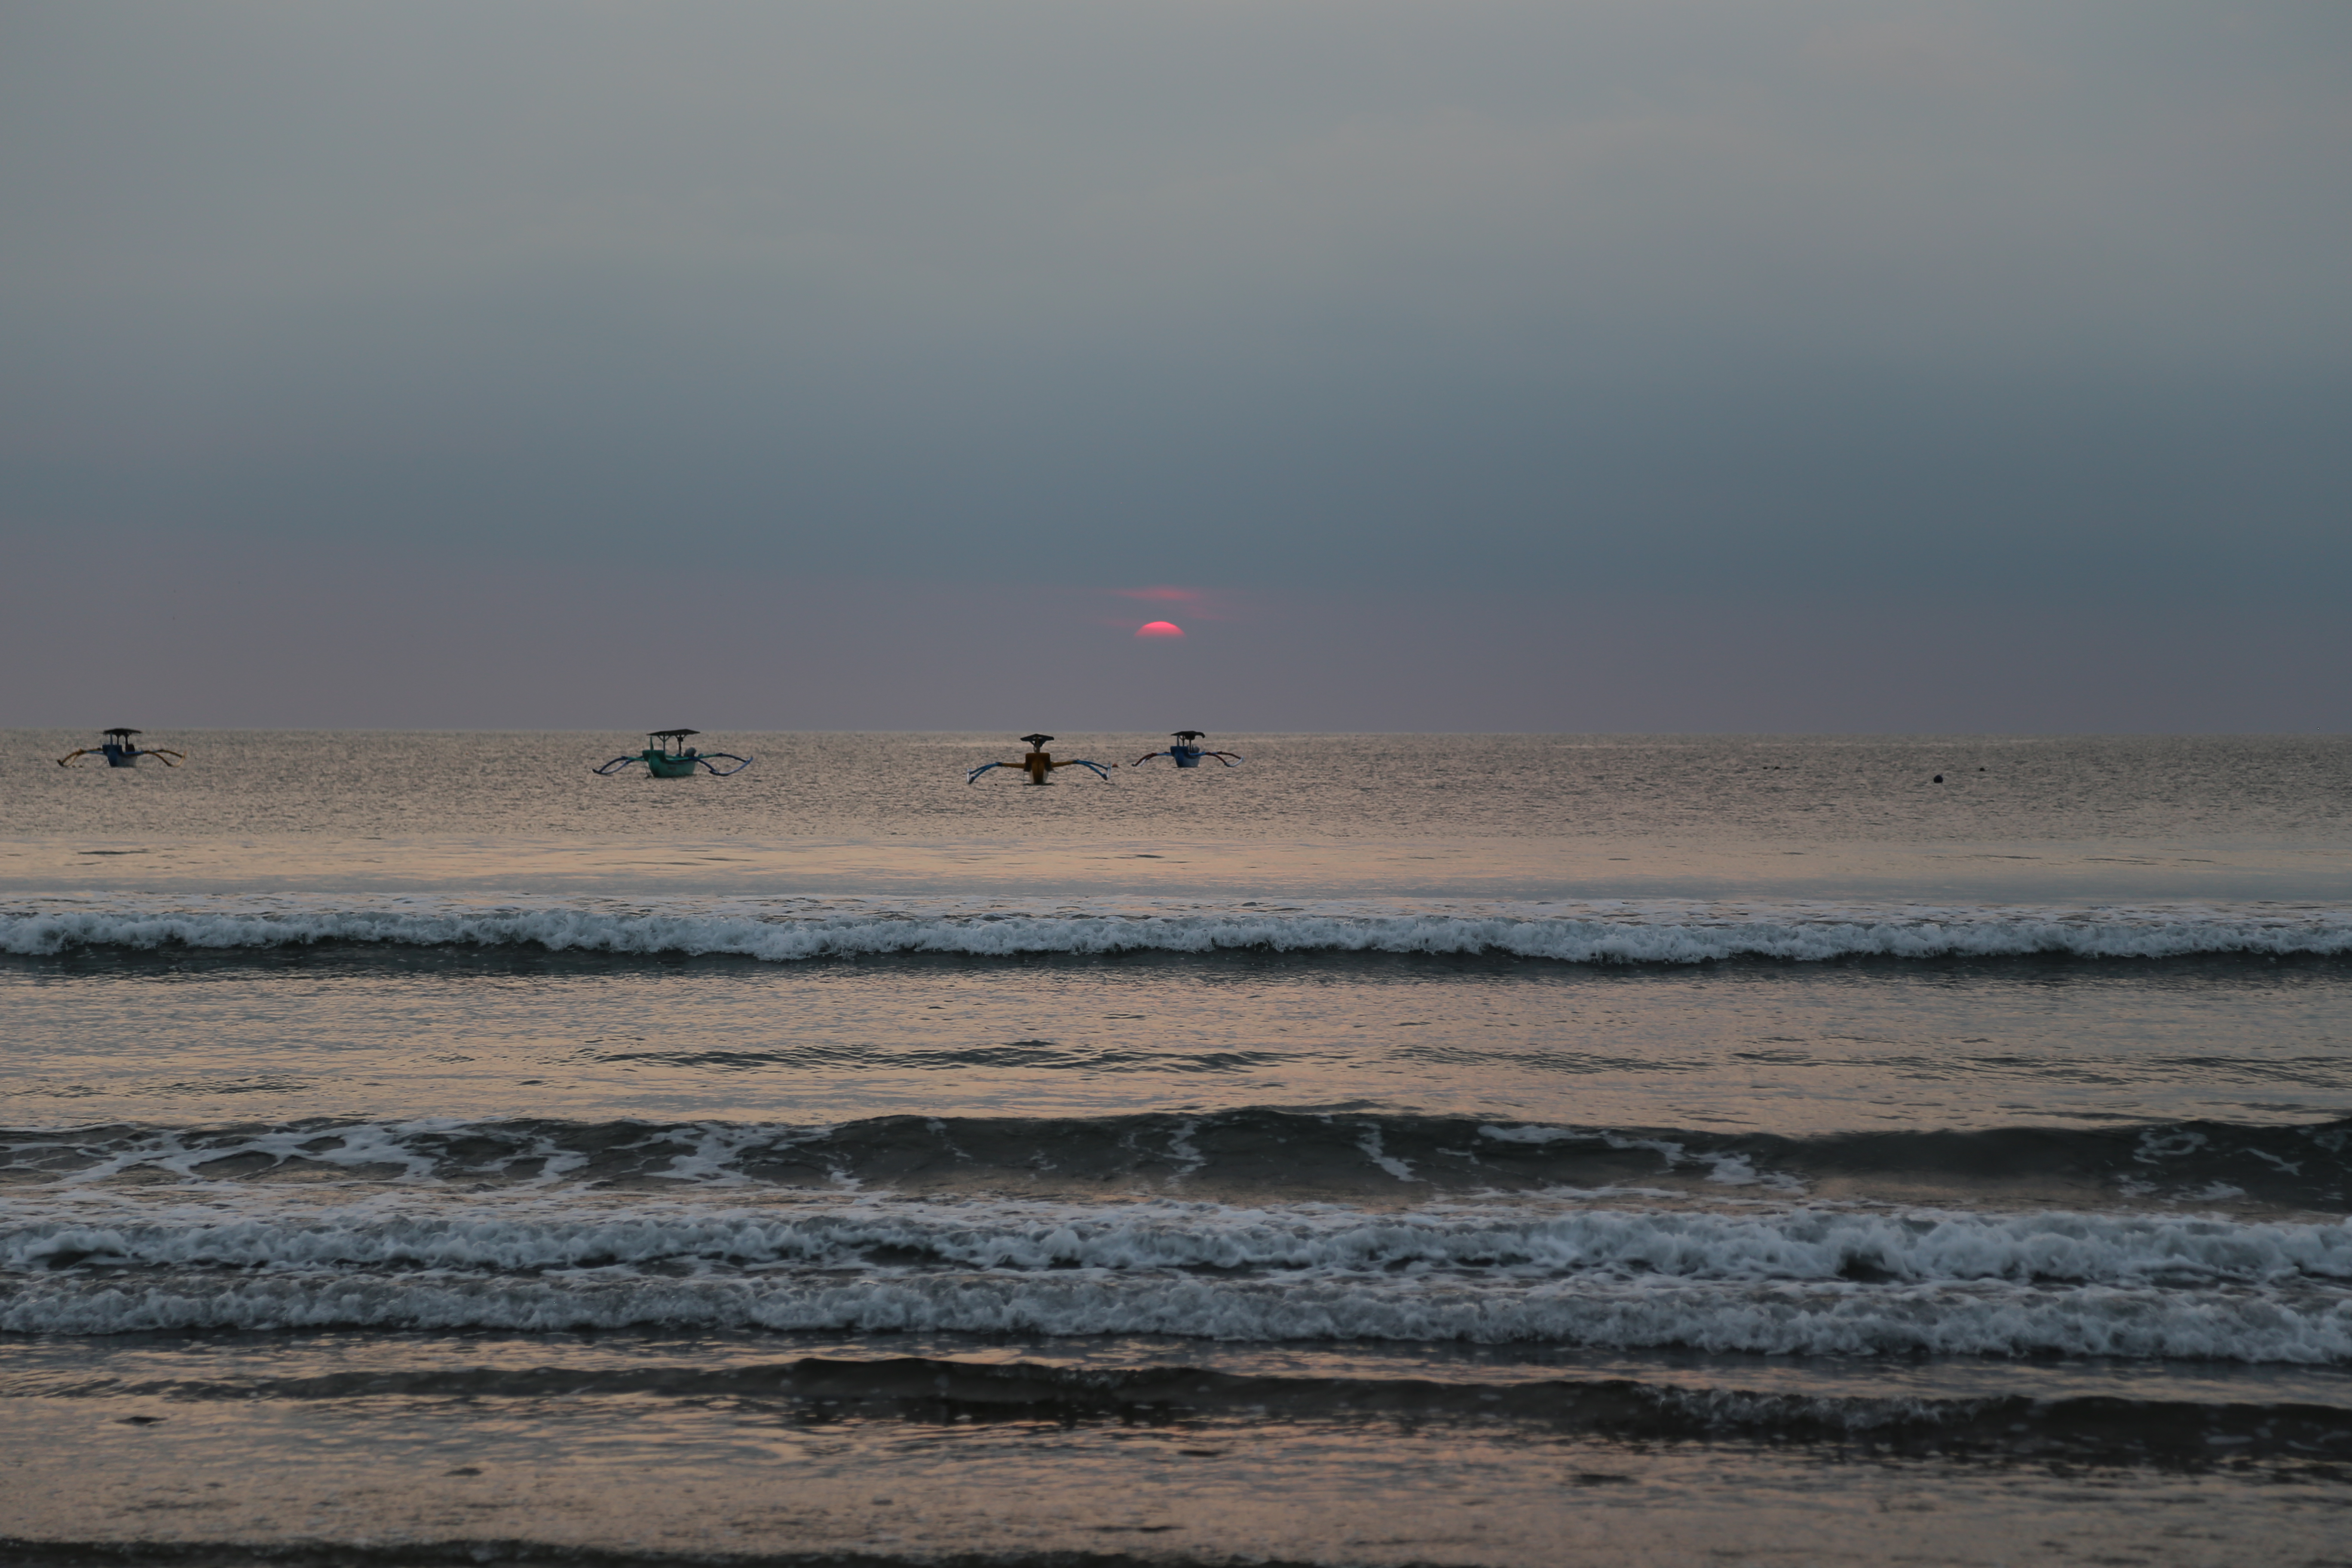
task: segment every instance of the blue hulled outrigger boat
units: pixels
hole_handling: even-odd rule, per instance
[[[750,765],[752,758],[718,752],[704,752],[683,744],[685,740],[700,732],[692,729],[674,729],[648,732],[648,745],[639,752],[617,757],[592,770],[596,773],[608,776],[619,773],[632,763],[642,763],[652,776],[665,778],[687,777],[702,768],[718,776],[727,776]],[[720,768],[717,763],[722,760],[735,763],[734,767]]]
[[[1188,730],[1173,732],[1172,737],[1175,743],[1164,751],[1149,753],[1128,765],[1138,766],[1156,757],[1166,756],[1179,768],[1198,768],[1204,757],[1215,757],[1227,768],[1244,760],[1236,753],[1202,748],[1199,743],[1204,737],[1204,732]]]
[[[135,729],[118,727],[102,731],[103,740],[98,746],[79,748],[57,761],[60,767],[72,764],[84,755],[101,754],[110,767],[123,768],[135,766],[141,756],[156,756],[169,768],[184,758],[184,754],[170,749],[139,747],[133,739],[143,732]]]

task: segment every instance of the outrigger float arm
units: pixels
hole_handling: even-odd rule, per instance
[[[749,757],[740,757],[730,753],[705,752],[696,758],[715,776],[728,776],[751,765],[752,759]],[[737,763],[737,767],[721,769],[712,764],[713,758],[724,759]]]
[[[637,755],[626,755],[611,760],[605,763],[593,768],[592,772],[599,775],[608,776],[640,760]]]
[[[1224,765],[1230,767],[1244,760],[1239,754],[1218,751],[1202,751],[1198,755],[1217,758]],[[1149,753],[1128,765],[1138,768],[1144,763],[1158,757],[1174,757],[1173,751],[1161,751]]]
[[[1102,764],[1085,759],[1055,759],[1044,765],[1046,772],[1072,765],[1086,767],[1096,773],[1097,776],[1108,781],[1112,776]],[[982,773],[996,768],[1027,769],[1030,765],[1025,762],[991,762],[970,771],[967,777],[968,785],[974,784]]]
[[[169,749],[131,749],[129,753],[131,757],[143,756],[154,756],[163,760],[167,767],[177,766],[175,759],[184,761],[184,754]],[[68,765],[83,755],[102,753],[104,747],[93,748],[80,748],[56,761],[60,767]]]

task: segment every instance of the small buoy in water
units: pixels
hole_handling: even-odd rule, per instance
[[[1945,782],[1944,775],[1939,773],[1933,776],[1933,782],[1940,784]]]

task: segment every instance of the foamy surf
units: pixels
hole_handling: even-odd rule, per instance
[[[1372,1216],[1344,1209],[1160,1203],[1091,1205],[1002,1202],[950,1204],[801,1202],[778,1210],[588,1205],[572,1213],[541,1202],[428,1211],[401,1204],[320,1208],[285,1203],[244,1217],[203,1208],[25,1217],[0,1228],[0,1268],[19,1276],[79,1271],[107,1279],[158,1268],[267,1274],[360,1272],[753,1274],[777,1268],[903,1277],[920,1268],[1032,1274],[1141,1271],[1370,1279],[1441,1271],[1527,1286],[1549,1280],[1923,1285],[2003,1282],[2056,1287],[2274,1287],[2306,1281],[2352,1282],[2352,1226],[2178,1215],[1874,1211],[1812,1206],[1737,1214],[1461,1205]]]
[[[1103,1147],[1152,1148],[1147,1184],[1115,1195],[1081,1172],[1054,1198],[991,1194],[1075,1129],[982,1123],[807,1128],[416,1124],[189,1131],[117,1129],[8,1135],[9,1220],[0,1226],[0,1332],[100,1335],[195,1331],[897,1332],[1682,1349],[1775,1355],[2077,1355],[2333,1366],[2352,1363],[2352,1223],[2186,1208],[2019,1211],[1791,1199],[1748,1168],[1755,1157],[1679,1139],[1531,1126],[1263,1114],[1099,1128]],[[1198,1196],[1224,1142],[1305,1145],[1319,1127],[1332,1159],[1352,1146],[1363,1182],[1409,1201],[1235,1201]],[[1564,1152],[1637,1162],[1659,1185],[1443,1194],[1417,1183],[1414,1163],[1464,1140],[1538,1158]],[[822,1186],[762,1180],[784,1152],[840,1156],[919,1136],[994,1159],[953,1196],[871,1186],[836,1167]],[[2218,1129],[2139,1129],[2131,1145],[2145,1171],[2210,1156]],[[2341,1129],[2241,1129],[2314,1162],[2343,1148]],[[513,1185],[478,1181],[508,1157],[530,1163]]]
[[[101,1335],[173,1331],[584,1331],[630,1329],[1178,1337],[1229,1342],[1343,1341],[1685,1349],[1780,1355],[2070,1355],[2327,1365],[2352,1363],[2352,1294],[2312,1281],[2255,1287],[2074,1286],[1998,1280],[1890,1284],[1583,1277],[1501,1280],[1445,1270],[1389,1278],[1327,1274],[1241,1279],[1165,1270],[877,1270],[851,1279],[792,1269],[761,1276],[650,1277],[618,1265],[593,1264],[573,1273],[275,1271],[257,1275],[166,1268],[122,1278],[73,1273],[12,1279],[0,1310],[0,1332]]]
[[[33,957],[82,950],[227,952],[342,946],[428,948],[528,947],[576,954],[731,956],[772,963],[930,954],[981,958],[1262,952],[1503,957],[1574,964],[1692,964],[1743,960],[1812,963],[1861,958],[1909,960],[2053,956],[2094,961],[2231,955],[2331,958],[2352,954],[2352,911],[2202,905],[2103,908],[1720,904],[1698,902],[1507,905],[1468,910],[1345,903],[1276,911],[1237,906],[1002,908],[919,901],[898,905],[846,900],[666,900],[657,907],[614,908],[606,901],[541,900],[489,905],[425,900],[222,898],[157,904],[137,900],[61,900],[0,909],[0,952]]]

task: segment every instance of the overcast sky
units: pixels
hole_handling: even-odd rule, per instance
[[[2335,0],[1976,4],[1417,0],[844,0],[839,4],[5,2],[0,21],[0,724],[846,727],[2352,731],[2352,6]]]

